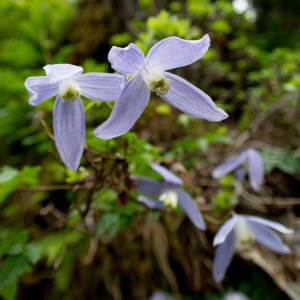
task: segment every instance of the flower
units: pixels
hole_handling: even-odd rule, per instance
[[[203,57],[210,45],[210,38],[206,34],[202,39],[189,41],[175,37],[169,37],[155,44],[150,50],[146,58],[141,50],[133,42],[124,48],[113,46],[109,53],[108,59],[111,63],[113,69],[127,76],[133,74],[133,77],[128,80],[117,101],[109,118],[93,132],[98,137],[107,140],[121,135],[129,131],[143,112],[147,105],[149,100],[151,91],[162,97],[166,101],[178,109],[194,117],[204,119],[211,121],[220,121],[228,117],[227,113],[217,107],[209,96],[199,89],[184,79],[166,71],[191,64]]]
[[[146,177],[132,177],[138,193],[142,195],[138,197],[138,201],[142,203],[151,209],[161,210],[165,208],[169,208],[174,209],[179,205],[196,228],[203,230],[205,230],[206,226],[200,211],[193,201],[189,194],[186,193],[182,188],[182,180],[164,167],[153,163],[150,165],[153,170],[162,176],[164,180],[163,182],[159,181]],[[158,199],[156,200],[152,200],[147,197],[153,197]]]
[[[231,292],[227,292],[223,297],[222,300],[250,300],[250,298],[249,298],[244,294],[240,292],[239,292],[229,291]]]
[[[149,299],[150,300],[174,300],[176,299],[172,296],[163,292],[157,291],[158,292],[154,292]]]
[[[85,143],[85,121],[84,110],[80,95],[97,100],[110,100],[117,99],[121,91],[122,85],[124,85],[124,77],[118,74],[92,73],[82,74],[83,70],[82,67],[68,64],[45,65],[46,76],[38,76],[26,78],[25,86],[28,91],[30,96],[29,103],[34,106],[38,105],[44,100],[51,97],[56,96],[55,107],[54,105],[53,126],[56,146],[60,156],[65,165],[72,170],[76,171],[79,165]]]
[[[214,259],[213,268],[213,277],[218,282],[222,281],[229,265],[233,257],[235,247],[237,243],[250,243],[255,241],[263,245],[273,251],[282,254],[287,254],[291,252],[290,248],[284,244],[280,237],[271,229],[274,229],[285,234],[290,234],[294,231],[278,223],[258,217],[245,215],[235,215],[223,224],[214,238],[213,245],[217,246]]]
[[[212,176],[217,179],[222,177],[235,170],[237,176],[241,181],[245,176],[247,172],[249,176],[250,184],[253,190],[258,192],[264,180],[264,167],[262,158],[260,154],[257,150],[249,148],[249,149],[242,151],[239,155],[232,159],[226,161],[213,170]]]

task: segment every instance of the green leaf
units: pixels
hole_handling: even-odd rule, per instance
[[[42,256],[42,247],[39,245],[32,243],[31,243],[25,246],[25,252],[24,252],[29,261],[34,265],[39,261]]]
[[[14,281],[9,284],[2,288],[1,288],[0,292],[0,296],[5,300],[15,300],[17,295],[17,290],[18,284],[17,286],[17,281]]]
[[[269,173],[276,168],[288,174],[294,175],[300,173],[300,156],[296,155],[293,155],[292,151],[288,148],[281,150],[273,148],[266,148],[261,151],[261,152],[264,162],[266,173]]]
[[[5,287],[17,281],[18,277],[23,274],[31,271],[31,266],[28,261],[26,257],[23,255],[18,255],[16,256],[10,256],[5,260],[4,261],[0,269],[0,290]]]
[[[14,168],[13,168],[9,166],[4,166],[1,168],[0,175],[0,184],[8,181],[12,179],[16,176],[18,175],[19,171]]]

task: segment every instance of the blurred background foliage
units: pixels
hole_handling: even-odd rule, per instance
[[[266,166],[268,192],[278,197],[299,197],[300,153],[299,93],[300,83],[299,5],[297,0],[249,0],[200,0],[170,1],[140,0],[103,1],[97,0],[7,0],[0,2],[0,123],[0,136],[2,145],[0,149],[0,297],[5,300],[22,299],[146,299],[155,290],[167,290],[182,299],[220,299],[225,290],[236,289],[243,291],[252,299],[285,299],[267,275],[253,265],[240,261],[234,262],[222,289],[213,282],[210,274],[213,249],[210,245],[213,235],[226,216],[228,209],[238,203],[234,177],[228,176],[216,183],[210,176],[211,169],[229,154],[247,146],[261,148]],[[113,105],[84,99],[87,119],[87,149],[78,172],[66,170],[60,161],[51,137],[53,99],[46,101],[36,108],[29,106],[24,81],[29,76],[44,75],[43,65],[67,62],[84,66],[85,72],[102,72],[111,71],[106,55],[113,44],[122,47],[133,41],[146,53],[155,42],[172,35],[187,39],[196,39],[208,32],[212,41],[210,49],[202,60],[188,67],[174,71],[206,91],[231,117],[225,122],[215,124],[193,119],[152,96],[152,101],[132,132],[111,141],[102,141],[92,136],[93,129],[107,118]],[[128,184],[129,174],[155,176],[147,165],[154,160],[163,162],[181,175],[187,188],[204,211],[209,229],[207,234],[195,230],[180,212],[161,213],[148,211],[134,201],[136,196]],[[238,269],[244,268],[252,272],[239,275]]]

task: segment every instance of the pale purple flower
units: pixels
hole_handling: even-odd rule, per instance
[[[155,44],[150,50],[146,58],[141,50],[133,42],[124,48],[113,46],[109,53],[108,59],[111,63],[113,69],[127,76],[133,75],[127,82],[120,96],[117,101],[109,118],[94,131],[95,135],[100,138],[107,140],[121,135],[127,132],[131,129],[146,107],[149,100],[151,91],[162,97],[167,102],[176,108],[194,117],[211,121],[220,121],[227,118],[228,114],[221,109],[217,107],[210,97],[201,90],[182,78],[166,71],[172,69],[189,65],[202,58],[207,51],[210,45],[210,38],[206,34],[201,40],[186,40],[176,37],[169,37]]]
[[[263,183],[264,179],[264,166],[262,158],[260,154],[257,150],[249,148],[249,149],[243,151],[237,156],[231,159],[229,159],[217,167],[213,171],[212,176],[217,179],[222,177],[233,171],[235,171],[236,176],[242,181],[247,173],[248,175],[250,183],[253,190],[258,191]]]
[[[240,292],[232,292],[232,291],[227,293],[223,296],[222,300],[250,300],[250,298],[249,298],[244,294]]]
[[[150,300],[174,300],[176,299],[172,296],[163,292],[157,291],[158,292],[154,292],[149,299]]]
[[[53,126],[56,146],[62,160],[67,167],[73,170],[77,170],[85,145],[85,119],[84,110],[80,96],[82,95],[88,98],[103,101],[117,99],[120,94],[122,86],[124,83],[124,76],[115,74],[99,73],[92,73],[82,74],[83,70],[82,67],[68,64],[45,65],[46,76],[41,76],[29,77],[25,82],[25,86],[28,91],[30,96],[29,103],[34,106],[38,105],[44,100],[51,97],[56,96],[53,117]]]
[[[237,243],[247,243],[256,241],[274,252],[282,254],[287,254],[291,252],[290,248],[284,244],[280,237],[271,229],[274,229],[285,234],[290,234],[294,231],[276,222],[253,216],[243,215],[235,215],[223,224],[214,238],[213,245],[217,246],[214,259],[213,270],[213,277],[218,282],[222,281],[225,275],[226,271],[232,260],[235,248]]]
[[[206,226],[199,209],[193,201],[189,194],[186,193],[182,188],[182,180],[177,176],[168,170],[164,167],[156,164],[151,164],[152,169],[163,177],[164,181],[160,181],[156,180],[146,177],[133,177],[133,180],[139,194],[142,194],[138,197],[138,201],[142,203],[151,209],[162,210],[166,208],[170,208],[174,209],[179,205],[196,228],[203,230],[205,230]],[[158,200],[150,199],[154,198]]]

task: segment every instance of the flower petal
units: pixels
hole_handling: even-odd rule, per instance
[[[56,83],[62,80],[77,76],[83,72],[83,68],[82,67],[69,64],[54,64],[52,65],[46,65],[44,68],[47,76],[51,84],[52,83]]]
[[[163,73],[170,82],[170,87],[168,93],[162,96],[163,99],[178,109],[196,118],[205,119],[209,121],[217,122],[226,119],[229,115],[224,111],[217,107],[210,97],[202,91],[184,79],[176,75],[166,72]]]
[[[237,221],[237,217],[233,217],[228,220],[222,225],[214,238],[213,245],[214,246],[215,246],[224,242],[228,236],[232,231]]]
[[[286,234],[290,234],[294,233],[294,230],[286,227],[283,225],[277,222],[254,216],[244,215],[242,215],[245,219],[261,224],[272,228],[282,233]]]
[[[212,173],[213,178],[217,179],[222,177],[233,171],[243,164],[246,161],[247,157],[245,152],[243,151],[237,156],[232,159],[226,160],[226,161],[215,168]]]
[[[139,75],[134,77],[128,81],[123,89],[119,98],[116,103],[110,116],[108,120],[107,120],[97,128],[95,129],[94,134],[99,138],[106,140],[119,136],[127,132],[131,129],[146,107],[148,103],[150,96],[150,92],[146,85]]]
[[[182,180],[178,176],[171,172],[166,168],[160,165],[153,163],[150,165],[152,169],[163,177],[166,182],[176,186],[181,186],[182,184]]]
[[[239,168],[238,168],[234,171],[235,175],[238,179],[239,180],[242,182],[244,181],[247,174],[247,173],[245,169],[246,168],[241,167]]]
[[[146,198],[148,197],[143,196],[139,195],[141,196],[138,196],[137,201],[143,204],[149,208],[151,209],[160,210],[164,209],[164,203],[162,202],[157,200],[157,201]]]
[[[149,299],[150,300],[175,300],[175,298],[170,295],[167,294],[159,291],[155,292],[154,292]]]
[[[246,217],[247,226],[248,224],[249,228],[253,233],[257,242],[263,245],[269,249],[275,252],[282,254],[287,254],[291,252],[290,248],[284,244],[280,237],[274,232],[265,225],[256,222],[248,218],[248,220]]]
[[[199,209],[193,201],[189,194],[188,194],[182,190],[180,190],[176,193],[178,193],[178,199],[180,207],[181,207],[187,216],[197,229],[204,230],[206,230],[206,225]]]
[[[162,182],[146,177],[134,177],[133,175],[132,179],[135,186],[137,190],[137,192],[143,195],[150,197],[157,197],[165,191],[166,187],[166,183]]]
[[[113,46],[109,52],[108,57],[109,62],[111,63],[111,67],[115,70],[125,75],[134,74],[138,72],[140,70],[144,63],[145,58],[143,53],[140,48],[133,43],[131,43],[126,47],[124,48]]]
[[[157,67],[161,70],[168,70],[184,66],[189,65],[202,58],[207,51],[210,45],[210,37],[206,34],[199,40],[186,40],[176,37],[169,37],[160,41],[153,46],[150,50],[146,58],[146,63],[153,67]]]
[[[213,276],[216,282],[221,282],[224,278],[226,272],[232,260],[235,248],[236,242],[236,237],[234,231],[232,231],[227,237],[227,239],[222,243],[217,246],[214,258],[213,267]]]
[[[82,155],[85,144],[85,120],[84,111],[81,99],[77,99],[75,102],[67,101],[63,102],[58,96],[55,103],[54,112],[54,117],[53,122],[55,141],[56,146],[62,160],[67,167],[75,171],[76,171],[79,165]]]
[[[249,149],[247,150],[248,164],[248,169],[250,184],[254,191],[259,191],[262,184],[263,184],[264,178],[264,164],[261,156],[259,152],[253,149]]]
[[[29,102],[31,105],[35,106],[39,104],[44,100],[54,96],[58,93],[58,84],[50,84],[49,79],[45,76],[34,76],[36,77],[31,77],[27,78],[25,82],[25,86],[30,95]]]
[[[125,83],[125,77],[121,75],[116,74],[100,73],[88,73],[79,76],[76,80],[80,87],[82,95],[90,99],[101,100],[105,101],[106,100],[113,100],[118,98]]]

